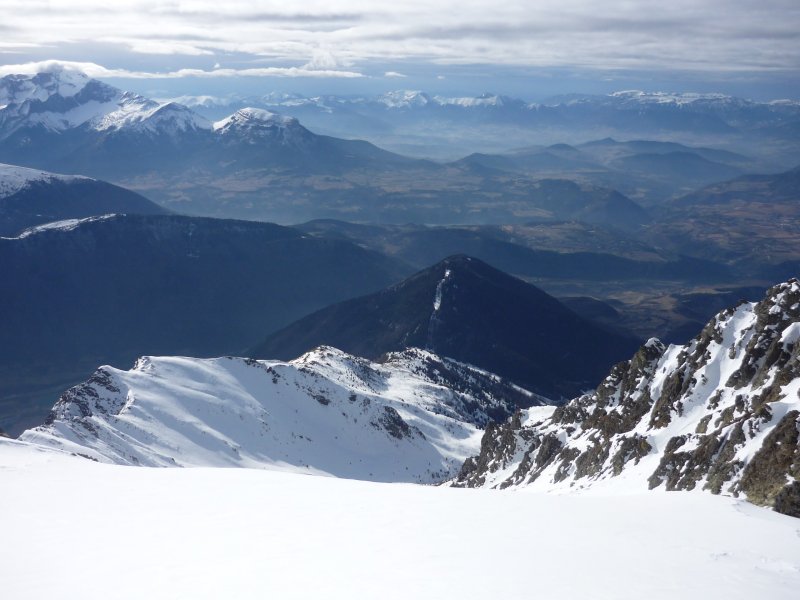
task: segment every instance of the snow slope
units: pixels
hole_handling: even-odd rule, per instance
[[[104,462],[151,466],[224,466],[259,467],[381,481],[439,481],[454,474],[468,456],[477,452],[481,431],[491,415],[510,415],[519,396],[528,393],[483,371],[417,349],[391,355],[380,365],[323,346],[289,363],[235,358],[199,359],[176,357],[142,357],[130,372],[102,366],[89,381],[66,392],[54,408],[45,425],[22,433],[21,440],[74,452]]]
[[[70,175],[60,175],[44,171],[0,163],[0,200],[17,193],[26,187],[33,183],[39,182],[44,183],[51,183],[55,181],[68,182],[79,180],[89,181],[90,179],[85,177]]]
[[[84,600],[193,598],[369,599],[550,600],[558,598],[604,600],[663,599],[794,600],[800,587],[800,528],[797,520],[729,498],[657,492],[623,495],[576,494],[560,495],[376,483],[246,469],[138,469],[96,463],[0,439],[0,531],[0,571],[4,597],[25,600],[78,597]]]

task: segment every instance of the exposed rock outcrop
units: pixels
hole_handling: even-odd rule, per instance
[[[480,455],[467,460],[452,485],[468,487],[502,487],[526,485],[578,488],[601,484],[672,490],[700,490],[745,497],[756,504],[771,506],[783,513],[800,516],[800,300],[800,282],[794,279],[771,288],[761,303],[743,303],[718,315],[687,345],[666,347],[652,338],[628,361],[616,365],[594,392],[576,398],[543,418],[541,409],[517,413],[509,422],[486,429]]]

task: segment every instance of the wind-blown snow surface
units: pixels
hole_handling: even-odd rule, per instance
[[[100,464],[15,442],[0,440],[0,532],[0,572],[4,597],[24,600],[79,597],[83,600],[193,598],[369,599],[593,599],[795,599],[800,585],[800,527],[797,520],[740,501],[703,494],[675,494],[655,491],[629,495],[550,495],[521,491],[465,490],[404,484],[386,484],[247,469],[144,469]]]
[[[66,450],[105,462],[149,466],[230,466],[270,468],[380,481],[438,481],[455,474],[465,459],[478,451],[481,432],[491,413],[498,417],[510,415],[519,395],[531,394],[483,371],[414,348],[391,356],[381,365],[324,346],[288,363],[235,358],[201,359],[177,357],[141,358],[130,372],[102,366],[89,381],[64,393],[44,426],[24,432],[19,439]]]
[[[70,182],[78,180],[91,181],[86,177],[71,175],[61,175],[39,170],[0,163],[0,199],[13,195],[30,185],[38,182],[43,183],[50,183],[55,181]]]

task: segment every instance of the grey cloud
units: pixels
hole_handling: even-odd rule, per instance
[[[665,2],[610,0],[601,3],[584,0],[495,0],[490,4],[450,0],[394,2],[387,0],[352,0],[308,1],[299,10],[287,4],[288,10],[264,9],[265,4],[235,0],[220,2],[218,12],[205,3],[118,0],[113,3],[84,0],[75,9],[27,0],[6,0],[12,5],[1,27],[7,42],[70,43],[90,45],[96,39],[125,44],[135,50],[159,54],[201,51],[236,53],[299,64],[310,62],[320,51],[331,57],[330,64],[358,65],[379,59],[424,61],[430,63],[470,63],[542,66],[589,66],[600,69],[637,67],[655,69],[796,69],[800,64],[800,0],[672,0]],[[96,58],[87,53],[83,60]]]
[[[199,33],[176,33],[172,34],[162,33],[144,33],[136,35],[136,38],[144,40],[170,41],[189,42],[219,42],[226,41],[224,37],[216,35],[211,35]]]
[[[172,6],[154,10],[156,14],[190,20],[197,20],[207,22],[255,22],[292,23],[303,24],[347,22],[356,23],[364,20],[364,15],[360,13],[284,13],[257,11],[218,12],[205,10],[187,10]]]

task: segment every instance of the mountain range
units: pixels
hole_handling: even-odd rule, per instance
[[[345,239],[396,258],[421,269],[452,255],[467,254],[517,276],[538,279],[546,278],[592,282],[630,280],[705,282],[726,282],[734,276],[725,265],[697,258],[691,258],[675,253],[666,254],[647,244],[595,226],[584,226],[575,221],[496,226],[446,226],[358,224],[335,220],[316,220],[294,226],[299,230],[315,236],[337,239]]]
[[[236,97],[183,96],[175,99],[214,119],[237,106],[257,106],[299,118],[310,127],[337,136],[355,135],[401,153],[449,158],[479,152],[504,152],[516,147],[530,146],[532,138],[545,145],[564,142],[578,144],[610,136],[626,139],[686,140],[694,144],[712,143],[748,153],[754,151],[787,169],[797,162],[796,134],[800,123],[800,102],[784,100],[759,102],[718,94],[624,91],[603,95],[572,94],[535,102],[489,93],[471,97],[448,97],[412,90],[400,90],[372,97],[351,97],[328,95],[308,97],[297,94],[270,93],[262,96]],[[759,148],[747,143],[756,139],[774,142]],[[784,150],[793,148],[794,157],[787,162]]]
[[[767,277],[775,280],[797,275],[800,262],[800,166],[788,171],[770,175],[746,175],[724,182],[708,186],[664,204],[657,210],[657,218],[643,227],[642,235],[662,247],[697,255],[701,254],[712,260],[727,263],[739,271],[743,277]]]
[[[0,79],[0,161],[58,172],[75,172],[107,180],[141,193],[165,207],[178,212],[217,217],[254,219],[285,223],[324,218],[391,223],[517,223],[529,221],[577,220],[630,230],[649,222],[650,216],[639,204],[653,204],[678,193],[754,170],[759,161],[732,152],[667,144],[604,141],[575,148],[565,145],[523,150],[507,156],[476,155],[446,164],[398,155],[364,141],[326,136],[310,131],[294,117],[257,107],[242,107],[215,122],[174,101],[160,103],[72,72],[64,70],[32,75],[10,75]],[[483,102],[442,104],[463,110],[497,105]]]
[[[152,99],[96,80],[48,60],[39,74],[0,76],[0,573],[8,598],[278,597],[385,598],[793,598],[800,584],[800,101],[755,102],[722,95],[627,91],[604,95],[569,95],[536,103],[494,94],[458,98],[403,90],[372,97],[270,95]],[[210,71],[174,70],[170,89],[293,81],[309,90],[329,82],[339,89],[377,89],[405,75],[375,71],[361,80],[220,76],[254,74],[341,75],[345,63],[323,51],[303,67],[236,70],[230,54]],[[374,15],[242,13],[231,7],[216,26],[263,27],[263,19],[352,37],[375,26]],[[167,17],[135,51],[165,52]],[[452,89],[468,70],[446,65],[435,85]],[[205,47],[180,44],[196,66],[210,64]],[[517,35],[489,19],[471,35]],[[155,88],[148,71],[135,72],[142,90]],[[203,21],[215,12],[181,7]]]
[[[547,491],[599,489],[617,495],[650,489],[697,490],[740,497],[791,516],[800,516],[800,441],[798,437],[800,398],[800,282],[794,279],[772,287],[761,302],[743,303],[720,312],[690,343],[667,346],[651,338],[629,360],[618,363],[596,389],[556,407],[492,374],[417,348],[388,354],[377,364],[323,345],[291,362],[230,358],[207,359],[143,357],[129,372],[101,366],[89,380],[63,394],[43,424],[22,434],[20,442],[111,463],[168,466],[245,466],[326,474],[382,481],[443,481],[458,487],[526,487]],[[460,457],[475,451],[458,469]]]
[[[616,189],[647,207],[660,206],[664,201],[692,192],[705,185],[734,178],[748,172],[774,170],[774,162],[763,162],[749,156],[725,150],[687,145],[674,142],[643,140],[618,141],[610,137],[574,145],[560,143],[548,146],[534,146],[500,154],[475,153],[463,158],[460,162],[492,169],[523,174],[532,177],[562,178]]]

